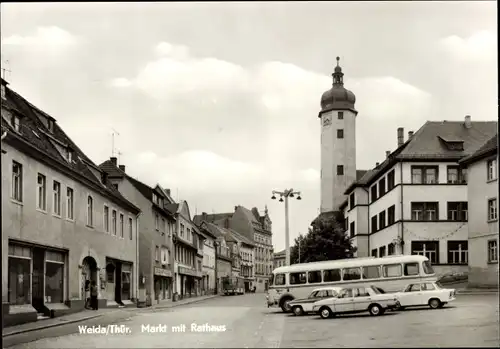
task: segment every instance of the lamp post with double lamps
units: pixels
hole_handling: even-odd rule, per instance
[[[279,191],[273,190],[271,199],[276,200],[276,195],[280,196],[279,203],[284,201],[285,205],[285,242],[286,256],[285,265],[290,266],[290,253],[289,230],[289,214],[288,199],[297,196],[297,200],[301,200],[300,192],[292,189],[286,189],[283,191]]]

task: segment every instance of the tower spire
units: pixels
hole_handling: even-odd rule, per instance
[[[339,64],[340,58],[338,55],[336,58],[337,64],[332,75],[333,79],[333,86],[343,86],[343,76],[342,69]]]

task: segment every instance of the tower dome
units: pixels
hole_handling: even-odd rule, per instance
[[[321,100],[321,107],[322,111],[334,109],[346,109],[355,110],[354,106],[356,99],[354,93],[344,88],[343,83],[343,76],[342,69],[339,64],[340,57],[336,57],[337,65],[332,75],[333,79],[333,84],[331,89],[323,93]]]

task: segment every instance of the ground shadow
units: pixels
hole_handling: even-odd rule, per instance
[[[378,316],[373,316],[369,314],[365,314],[364,313],[360,314],[338,314],[330,319],[343,318],[369,318],[380,317]],[[382,315],[379,316],[383,317],[388,316],[392,316],[397,314],[401,312],[387,312]],[[319,317],[315,319],[318,320],[325,320],[320,317]]]
[[[433,309],[428,306],[415,306],[417,307],[412,307],[406,308],[403,310],[399,310],[399,312],[403,312],[420,311],[431,311],[431,310],[435,311],[439,310],[444,311],[442,310],[451,309],[449,310],[456,308],[456,306],[446,306],[442,308],[434,309]]]

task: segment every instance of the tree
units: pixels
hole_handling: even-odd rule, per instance
[[[353,258],[356,250],[352,245],[348,237],[345,233],[344,220],[341,214],[338,213],[333,215],[324,215],[317,218],[310,228],[306,236],[301,235],[295,239],[295,243],[290,252],[290,258],[291,264],[299,263],[299,241],[300,243],[300,263],[341,259],[349,258]]]

